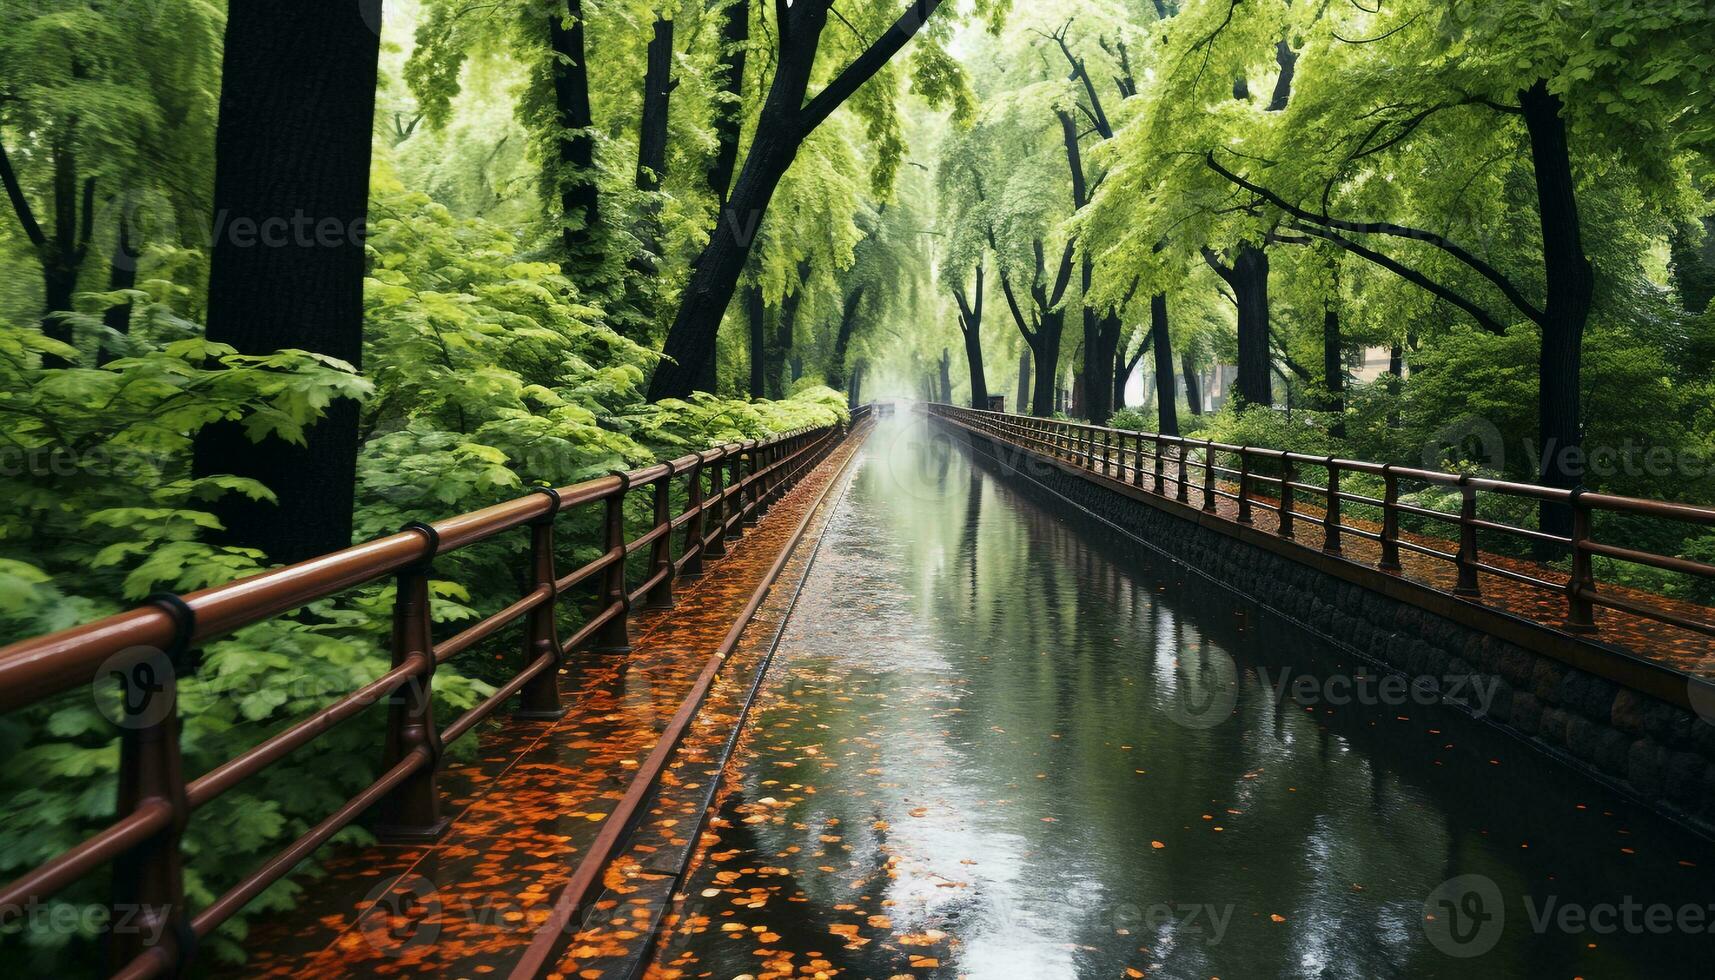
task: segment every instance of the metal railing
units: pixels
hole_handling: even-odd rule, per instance
[[[1187,505],[1195,485],[1203,513],[1218,514],[1220,500],[1232,501],[1237,524],[1251,525],[1258,510],[1274,513],[1279,538],[1294,539],[1302,523],[1322,530],[1322,553],[1342,556],[1347,535],[1379,544],[1379,570],[1400,573],[1402,551],[1449,563],[1458,574],[1453,594],[1477,600],[1482,596],[1480,574],[1492,575],[1559,598],[1565,603],[1567,631],[1596,633],[1596,608],[1608,608],[1706,636],[1715,636],[1715,610],[1683,603],[1670,610],[1599,589],[1594,566],[1597,557],[1715,581],[1715,565],[1596,540],[1593,534],[1594,515],[1604,513],[1649,517],[1705,527],[1715,526],[1715,508],[1547,487],[1328,456],[1319,456],[941,405],[927,405],[927,411],[1037,453]],[[1547,580],[1540,564],[1537,573],[1495,564],[1479,550],[1479,533],[1501,534],[1537,547],[1561,549],[1571,560],[1564,582]],[[1479,518],[1479,497],[1485,495],[1556,504],[1571,511],[1571,534],[1561,535]],[[1402,486],[1440,489],[1459,496],[1458,513],[1445,512],[1402,501]],[[1448,527],[1457,543],[1401,533],[1403,517]],[[1381,481],[1381,497],[1349,491],[1341,481],[1356,474]],[[1365,506],[1380,513],[1380,525],[1348,519],[1347,505]],[[1298,511],[1301,502],[1313,502],[1322,512],[1311,516]]]
[[[569,487],[542,489],[525,497],[431,524],[412,521],[398,533],[304,562],[186,595],[160,595],[132,611],[0,649],[0,712],[16,710],[110,677],[125,688],[117,815],[114,823],[0,889],[0,909],[42,902],[111,861],[115,908],[127,908],[132,928],[110,931],[114,976],[136,978],[176,974],[191,959],[198,943],[372,807],[379,807],[378,836],[397,841],[432,841],[447,827],[436,782],[446,748],[517,696],[517,717],[548,720],[562,716],[557,671],[573,648],[623,649],[629,646],[628,613],[636,602],[670,605],[675,578],[699,572],[797,480],[838,445],[849,427],[834,426],[724,446]],[[197,648],[223,635],[390,576],[396,577],[390,670],[321,711],[204,774],[187,779],[181,766],[176,683],[195,672]],[[384,761],[375,782],[194,915],[185,908],[180,839],[194,811],[379,701],[388,705]],[[529,531],[531,589],[517,601],[443,641],[434,640],[429,599],[432,560],[515,530]],[[525,634],[519,669],[491,695],[443,727],[434,718],[432,684],[436,668],[521,620]],[[604,508],[602,555],[563,575],[556,569],[555,526],[560,514],[597,504]],[[581,627],[562,641],[555,616],[562,597],[584,582],[594,587],[597,604]],[[627,538],[624,506],[630,494],[648,489],[653,499],[652,526],[636,538]],[[647,549],[649,573],[640,584],[628,589],[627,561]],[[672,514],[674,480],[685,480],[686,508]],[[854,425],[868,413],[867,406],[853,412]],[[133,705],[136,690],[149,696]]]

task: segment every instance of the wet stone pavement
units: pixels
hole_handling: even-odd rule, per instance
[[[917,418],[883,422],[861,451],[796,597],[689,878],[666,914],[650,977],[689,977],[1653,977],[1704,976],[1715,955],[1715,848],[1460,711],[1393,690],[1361,665],[1071,509],[1040,506],[1017,495]]]

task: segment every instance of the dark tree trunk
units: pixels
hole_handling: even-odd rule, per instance
[[[1336,305],[1331,301],[1325,308],[1323,338],[1324,381],[1327,392],[1325,410],[1333,415],[1330,433],[1337,437],[1343,437],[1345,433],[1344,415],[1346,406],[1345,397],[1346,366],[1340,314]]]
[[[1057,311],[1044,317],[1043,329],[1039,335],[1043,337],[1043,342],[1031,345],[1035,371],[1032,413],[1039,417],[1048,417],[1063,409],[1063,399],[1059,390],[1058,361],[1061,327],[1053,328],[1051,338],[1043,336],[1050,333],[1048,321],[1052,319],[1063,324],[1063,311]]]
[[[209,271],[207,338],[250,355],[297,347],[361,366],[363,325],[364,227],[367,211],[379,41],[380,0],[325,4],[312,13],[285,2],[233,4],[227,18],[215,160],[214,211],[218,218]],[[293,562],[345,547],[351,542],[359,415],[357,402],[342,399],[305,433],[306,446],[291,445],[275,439],[254,444],[238,423],[222,423],[203,430],[195,445],[195,471],[200,475],[228,473],[259,480],[279,497],[277,506],[228,495],[215,505],[229,543],[261,549],[274,561]],[[340,235],[306,237],[296,229],[319,229],[337,226]],[[270,227],[292,229],[271,240]]]
[[[1279,40],[1276,46],[1276,59],[1280,70],[1272,96],[1268,111],[1275,112],[1283,111],[1289,103],[1299,55],[1286,40]]]
[[[739,177],[682,294],[679,311],[662,349],[667,358],[656,369],[647,395],[651,401],[688,394],[704,360],[712,354],[718,330],[754,241],[754,234],[780,182],[805,139],[835,110],[893,58],[937,10],[944,0],[915,0],[894,24],[809,102],[805,101],[829,11],[829,0],[799,0],[776,8],[787,13],[788,25],[780,31],[774,78],[759,115],[757,130]]]
[[[727,0],[721,35],[720,83],[719,92],[722,98],[714,105],[714,130],[717,147],[708,176],[710,188],[717,202],[725,204],[736,166],[744,115],[743,100],[746,61],[750,35],[750,0]]]
[[[1166,435],[1179,435],[1174,377],[1174,365],[1169,328],[1167,297],[1163,294],[1155,294],[1151,301],[1151,325],[1154,353],[1159,433]]]
[[[571,275],[585,286],[584,275],[603,261],[598,235],[601,219],[595,169],[595,147],[585,44],[585,23],[581,0],[566,0],[564,11],[555,10],[548,15],[550,48],[557,57],[552,69],[558,121],[563,133],[557,144],[561,172],[557,178],[562,210],[562,239]]]
[[[1123,410],[1127,407],[1125,388],[1136,365],[1127,362],[1123,356],[1123,351],[1116,350],[1112,374],[1113,382],[1111,408],[1116,413]]]
[[[81,269],[93,231],[95,178],[83,181],[80,214],[76,158],[68,140],[52,148],[54,221],[52,236],[43,230],[27,199],[4,147],[0,144],[0,178],[24,235],[35,251],[42,270],[44,290],[43,332],[48,338],[70,344],[74,338],[70,322],[60,314],[71,310]],[[68,362],[52,354],[42,358],[44,368],[68,367]]]
[[[1699,315],[1706,311],[1715,295],[1715,215],[1701,218],[1702,240],[1700,244],[1695,242],[1695,229],[1691,224],[1677,228],[1671,242],[1671,262],[1672,280],[1679,295],[1683,309],[1690,314]]]
[[[1201,416],[1203,413],[1201,388],[1197,371],[1190,353],[1181,354],[1181,369],[1185,386],[1187,403],[1190,413],[1194,416]]]
[[[766,397],[767,348],[766,309],[761,286],[753,284],[745,288],[745,305],[747,316],[750,358],[749,389],[750,398],[757,399]]]
[[[1026,414],[1030,409],[1031,383],[1032,379],[1031,358],[1031,349],[1027,343],[1021,350],[1017,382],[1016,399],[1013,410],[1018,414]]]
[[[866,365],[861,361],[851,370],[848,392],[848,404],[850,408],[857,408],[860,404],[862,381]]]
[[[1387,389],[1394,400],[1393,406],[1388,415],[1387,423],[1389,428],[1396,429],[1400,427],[1401,420],[1397,400],[1403,391],[1404,371],[1404,346],[1397,342],[1391,346],[1389,359]]]
[[[765,353],[764,361],[767,398],[778,399],[785,397],[785,378],[788,362],[794,347],[797,319],[803,303],[805,289],[812,267],[808,261],[802,261],[798,264],[796,289],[784,297],[776,319],[774,338]]]
[[[659,192],[666,170],[671,97],[675,84],[672,77],[674,34],[674,21],[656,16],[652,37],[647,47],[647,59],[639,137],[639,150],[635,184],[646,196],[641,219],[639,236],[645,255],[639,262],[645,272],[653,272],[660,254],[660,201],[653,196]]]
[[[47,338],[69,344],[74,340],[71,323],[63,314],[72,310],[80,272],[79,266],[54,259],[43,266],[44,299],[42,327]],[[44,366],[66,366],[58,357],[44,358]]]
[[[836,388],[843,386],[847,371],[847,362],[851,341],[854,335],[863,298],[867,290],[867,284],[860,284],[846,295],[842,307],[841,320],[837,328],[829,376],[829,384]]]
[[[119,218],[115,245],[110,262],[108,292],[115,292],[131,289],[135,287],[139,254],[131,238],[131,227],[128,215],[122,212]],[[132,305],[129,300],[110,307],[104,312],[103,320],[106,327],[121,335],[129,333]],[[104,343],[97,353],[97,364],[103,364],[113,359],[113,351]]]
[[[1571,490],[1582,485],[1583,469],[1576,456],[1581,450],[1580,380],[1582,341],[1592,304],[1595,274],[1581,242],[1581,227],[1561,100],[1541,81],[1519,95],[1531,141],[1540,213],[1547,301],[1542,333],[1539,387],[1541,464],[1540,481],[1547,486]],[[1571,533],[1572,517],[1569,507],[1543,502],[1540,515],[1541,527],[1546,533],[1564,535]]]
[[[939,364],[939,401],[943,404],[952,404],[952,386],[950,366],[951,361],[950,350],[944,347]]]
[[[1269,262],[1266,252],[1260,247],[1243,243],[1235,260],[1230,281],[1238,308],[1238,335],[1239,371],[1233,394],[1244,404],[1267,407],[1273,404],[1271,369],[1269,289]]]
[[[988,389],[981,345],[981,334],[984,309],[986,272],[980,261],[975,272],[974,299],[967,300],[961,288],[954,290],[959,319],[959,326],[964,343],[971,389],[971,404],[974,409],[984,410],[988,408]]]
[[[989,396],[981,344],[980,330],[972,330],[964,334],[964,340],[971,390],[971,404],[973,408],[984,410],[988,409]]]

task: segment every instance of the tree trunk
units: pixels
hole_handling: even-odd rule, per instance
[[[862,301],[867,289],[867,284],[861,283],[845,296],[842,308],[841,319],[837,329],[828,380],[830,385],[837,388],[843,385],[847,370],[846,364]]]
[[[866,365],[860,361],[851,372],[848,394],[848,407],[856,409],[860,404],[862,381]]]
[[[744,115],[743,98],[746,61],[750,35],[750,0],[726,0],[725,16],[722,23],[719,97],[713,108],[713,127],[717,147],[708,176],[710,188],[717,202],[725,204],[736,165]]]
[[[297,347],[361,366],[363,326],[364,228],[367,210],[379,42],[380,0],[326,5],[310,16],[299,5],[276,2],[233,4],[227,18],[215,159],[214,212],[220,219],[212,248],[207,310],[207,339],[252,355]],[[279,504],[258,503],[231,493],[214,505],[228,543],[260,549],[275,561],[294,562],[350,545],[360,416],[357,402],[341,399],[307,430],[303,447],[273,439],[252,443],[240,423],[226,422],[203,429],[195,444],[195,470],[198,475],[229,473],[258,480],[276,493]],[[320,233],[324,226],[341,229],[336,237]],[[292,229],[270,240],[269,228]]]
[[[648,395],[651,401],[687,395],[704,361],[712,355],[718,328],[733,295],[760,222],[780,182],[805,139],[836,109],[892,59],[938,9],[944,0],[915,0],[892,26],[809,102],[805,101],[829,11],[829,0],[801,0],[776,5],[789,17],[789,29],[781,30],[773,79],[758,118],[757,129],[740,175],[682,294],[679,311],[662,348],[666,357],[654,372]]]
[[[1152,340],[1154,351],[1159,433],[1176,437],[1179,433],[1174,376],[1174,366],[1169,328],[1167,296],[1158,293],[1153,296],[1151,302]]]
[[[1396,342],[1391,346],[1387,373],[1389,377],[1387,384],[1387,390],[1394,400],[1388,416],[1387,423],[1390,429],[1400,428],[1401,418],[1398,409],[1398,399],[1403,392],[1404,370],[1404,346]]]
[[[1325,308],[1323,336],[1324,380],[1327,391],[1327,399],[1324,407],[1333,417],[1330,429],[1331,434],[1337,437],[1345,437],[1345,384],[1346,374],[1345,355],[1340,314],[1337,306],[1331,301]]]
[[[1014,412],[1021,415],[1030,411],[1031,403],[1030,399],[1031,393],[1032,370],[1031,365],[1031,348],[1026,343],[1021,350],[1017,381],[1016,400],[1014,404]]]
[[[939,401],[943,404],[952,404],[952,385],[950,367],[951,358],[949,349],[944,347],[939,364],[939,379],[940,383],[939,392]]]
[[[115,246],[110,261],[108,291],[113,292],[132,289],[135,285],[139,254],[131,238],[131,227],[128,214],[122,211],[119,217]],[[103,318],[104,325],[118,334],[124,335],[129,333],[132,305],[129,300],[111,307],[105,311]],[[97,364],[104,364],[113,359],[114,352],[104,343],[97,352]]]
[[[1112,374],[1113,380],[1111,408],[1116,413],[1123,410],[1127,407],[1125,389],[1135,366],[1127,363],[1123,356],[1123,352],[1116,349]]]
[[[1231,280],[1238,311],[1238,339],[1239,371],[1233,394],[1245,405],[1268,407],[1273,405],[1271,369],[1269,290],[1269,260],[1263,248],[1242,242],[1234,263]]]
[[[966,300],[962,287],[953,289],[958,310],[958,323],[964,343],[971,389],[971,406],[982,411],[988,409],[988,390],[981,346],[981,335],[985,297],[985,266],[979,261],[975,273],[974,300]]]
[[[750,360],[749,393],[752,399],[759,399],[766,397],[767,335],[766,330],[766,309],[763,293],[760,285],[753,284],[745,288],[745,307],[747,312]]]
[[[654,272],[660,254],[660,202],[657,196],[666,172],[671,91],[675,86],[672,77],[674,34],[674,21],[657,15],[647,51],[639,140],[638,161],[635,180],[636,187],[646,195],[642,210],[639,236],[645,255],[639,260],[644,272]]]
[[[1050,417],[1064,406],[1059,389],[1058,362],[1059,331],[1055,330],[1052,342],[1053,354],[1044,354],[1050,344],[1043,342],[1031,345],[1034,362],[1034,396],[1032,404],[1032,414],[1041,417]],[[1056,312],[1049,316],[1056,318],[1063,317],[1063,312]],[[1038,333],[1039,338],[1048,330],[1045,322],[1043,331]]]
[[[989,397],[981,344],[980,330],[974,329],[963,334],[971,389],[971,404],[974,409],[988,410]]]
[[[564,12],[552,11],[548,18],[550,47],[556,58],[552,69],[557,115],[562,134],[557,144],[561,172],[556,177],[562,208],[562,238],[571,277],[582,286],[587,286],[589,273],[604,260],[597,234],[601,221],[595,170],[593,120],[590,102],[588,64],[585,49],[585,22],[581,0],[566,0]]]
[[[1193,416],[1201,416],[1203,412],[1201,388],[1197,371],[1191,355],[1185,352],[1181,357],[1181,369],[1183,376],[1186,393],[1187,404],[1190,412]]]
[[[1694,316],[1706,312],[1715,296],[1715,215],[1701,218],[1702,240],[1700,244],[1694,241],[1695,229],[1690,225],[1679,226],[1671,240],[1671,269],[1673,282],[1684,310]]]
[[[1547,301],[1542,333],[1539,386],[1541,466],[1540,481],[1547,486],[1571,490],[1582,485],[1580,383],[1582,340],[1593,300],[1594,272],[1581,243],[1581,226],[1560,97],[1549,92],[1544,80],[1519,95],[1531,141],[1541,223]],[[1545,501],[1540,508],[1540,529],[1549,534],[1566,535],[1572,532],[1572,509]]]

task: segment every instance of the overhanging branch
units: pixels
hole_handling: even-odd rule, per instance
[[[1388,270],[1454,305],[1468,314],[1484,329],[1497,335],[1505,334],[1507,328],[1480,306],[1452,289],[1430,279],[1422,273],[1405,265],[1390,257],[1351,241],[1330,230],[1308,226],[1297,226],[1294,230],[1326,240],[1346,251],[1365,259]]]
[[[940,6],[943,0],[911,0],[904,12],[885,33],[801,109],[798,123],[803,133],[811,132],[887,64],[917,33]]]
[[[1270,189],[1246,179],[1222,166],[1215,158],[1212,151],[1204,156],[1208,166],[1230,182],[1261,197],[1301,223],[1326,229],[1366,234],[1379,234],[1425,242],[1450,255],[1496,286],[1516,308],[1535,323],[1542,324],[1546,318],[1544,312],[1528,300],[1514,283],[1498,270],[1445,237],[1426,230],[1385,222],[1362,223],[1337,219],[1325,214],[1316,214],[1290,203]],[[1298,227],[1299,231],[1310,231],[1308,227]],[[1345,241],[1335,236],[1330,241]]]

